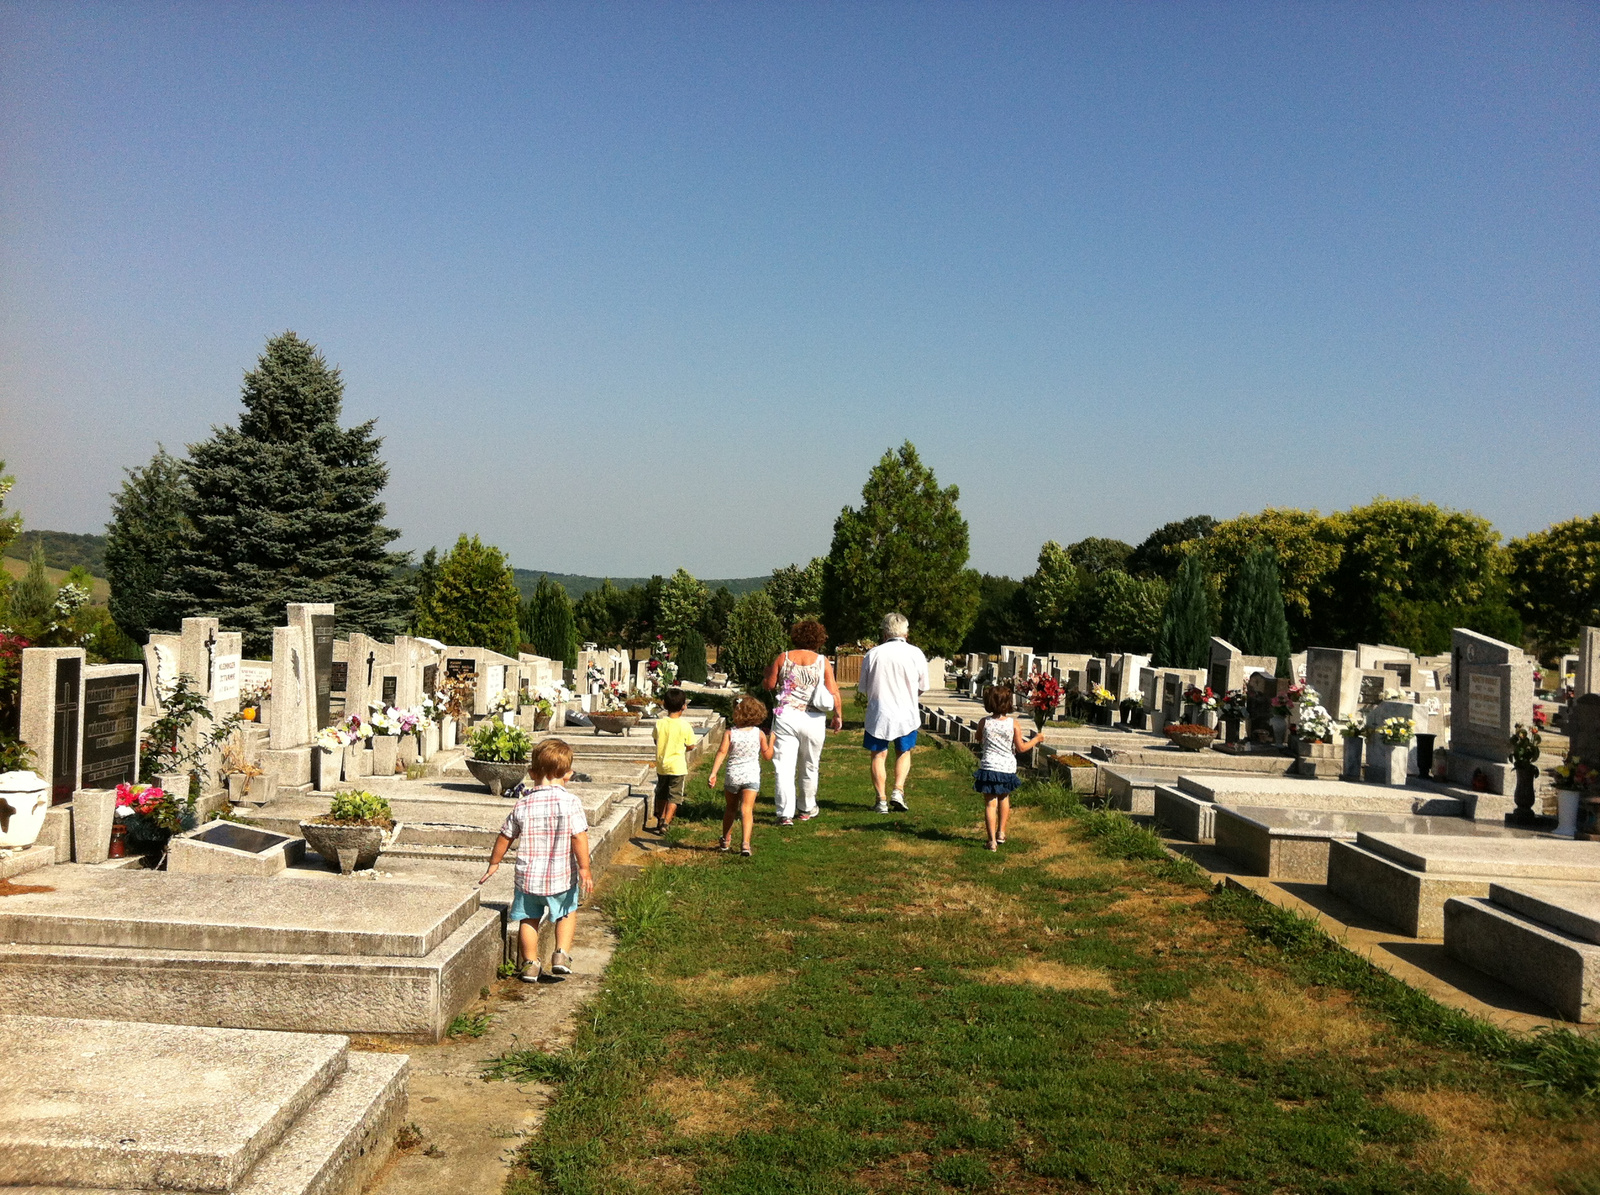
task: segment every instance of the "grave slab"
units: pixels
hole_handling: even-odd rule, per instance
[[[145,871],[101,871],[80,867],[61,867],[52,872],[53,892],[9,896],[0,907],[0,942],[40,945],[72,945],[187,951],[226,951],[258,954],[362,956],[376,958],[422,958],[432,952],[474,914],[478,905],[476,889],[454,890],[430,886],[352,882],[317,884],[248,876],[176,875]]]
[[[1228,775],[1224,776],[1186,774],[1179,777],[1176,788],[1194,798],[1219,804],[1361,813],[1408,814],[1444,817],[1462,816],[1466,811],[1465,804],[1458,796],[1439,795],[1427,789],[1397,791],[1388,785],[1366,785],[1339,780],[1321,780],[1283,776]]]
[[[56,849],[51,845],[37,845],[0,854],[0,879],[8,879],[52,865],[57,861]]]
[[[1565,1019],[1582,1023],[1600,1022],[1600,947],[1525,917],[1488,899],[1453,898],[1444,907],[1444,944],[1449,955],[1549,1005]]]
[[[1416,871],[1481,875],[1504,880],[1519,878],[1600,882],[1600,842],[1562,840],[1542,835],[1492,834],[1427,836],[1365,832],[1358,835],[1357,844],[1367,850]]]
[[[305,853],[304,838],[262,830],[232,822],[216,821],[169,839],[166,871],[169,875],[192,874],[239,876],[273,876],[285,870],[290,863],[297,862]]]
[[[28,1016],[0,1017],[0,1070],[8,1079],[0,1089],[0,1184],[229,1191],[345,1069],[347,1042],[342,1037]]]
[[[1600,945],[1600,885],[1580,884],[1557,885],[1553,884],[1495,883],[1490,886],[1489,898],[1494,904],[1593,944]]]

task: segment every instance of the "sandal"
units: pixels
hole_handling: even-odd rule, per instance
[[[751,846],[746,845],[741,848],[740,854],[744,857],[751,857],[753,853]]]
[[[731,836],[725,835],[720,840],[718,851],[724,853],[731,851]]]

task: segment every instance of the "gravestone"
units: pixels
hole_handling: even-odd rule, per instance
[[[1363,707],[1375,706],[1383,700],[1383,695],[1387,687],[1387,676],[1380,672],[1363,672],[1360,677],[1358,697],[1358,704]]]
[[[1183,686],[1179,674],[1169,670],[1162,673],[1162,695],[1160,708],[1161,716],[1159,725],[1163,726],[1168,723],[1179,721],[1181,716]]]
[[[1581,629],[1575,671],[1575,697],[1600,692],[1600,628],[1586,626]]]
[[[288,603],[287,608],[287,623],[301,631],[308,665],[303,680],[308,742],[321,728],[332,724],[332,668],[334,657],[335,605],[331,603]]]
[[[422,670],[422,682],[423,696],[430,697],[438,690],[438,666],[435,662],[424,666]]]
[[[1148,667],[1141,667],[1138,672],[1139,693],[1141,694],[1144,708],[1153,724],[1159,715],[1160,677],[1155,669]]]
[[[330,724],[341,719],[350,711],[348,699],[349,681],[349,664],[347,660],[336,660],[331,664],[330,681],[330,699],[329,710]]]
[[[1394,678],[1393,683],[1390,687],[1405,690],[1413,689],[1413,666],[1410,662],[1400,661],[1386,661],[1381,664],[1381,671],[1387,672]]]
[[[1577,698],[1572,704],[1569,722],[1570,748],[1571,755],[1588,763],[1592,766],[1600,762],[1600,694],[1590,693]]]
[[[1514,770],[1508,759],[1510,736],[1515,723],[1531,724],[1533,699],[1532,670],[1520,649],[1476,632],[1456,627],[1452,633],[1451,741],[1448,757],[1450,782],[1470,786],[1475,771],[1487,777],[1490,791],[1504,796],[1514,786]]]
[[[19,736],[35,752],[34,770],[50,784],[52,805],[68,802],[79,785],[82,733],[82,692],[85,657],[83,648],[27,648],[23,650],[20,683]]]
[[[273,697],[268,711],[269,749],[260,752],[259,764],[265,775],[277,781],[279,791],[308,788],[313,782],[313,750],[309,730],[312,718],[307,705],[309,686],[305,681],[311,666],[302,628],[298,626],[275,627],[273,634],[272,673]]]
[[[143,670],[137,663],[93,666],[87,669],[83,687],[83,726],[79,788],[112,789],[122,783],[134,783],[138,777],[140,726],[140,698]]]
[[[1337,718],[1353,717],[1361,703],[1356,651],[1313,647],[1307,649],[1307,683],[1318,692],[1325,707]]]
[[[1262,736],[1264,732],[1267,741],[1272,741],[1272,702],[1279,690],[1278,678],[1259,672],[1248,675],[1245,685],[1249,723],[1249,740],[1258,743],[1263,741]]]
[[[1245,674],[1243,652],[1222,638],[1213,637],[1210,641],[1209,665],[1206,684],[1213,690],[1219,700],[1229,692],[1243,688]]]

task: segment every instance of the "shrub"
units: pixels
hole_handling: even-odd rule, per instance
[[[352,790],[334,794],[329,814],[321,821],[366,824],[392,823],[393,817],[390,805],[386,798],[364,790]]]
[[[471,758],[484,761],[512,763],[526,761],[531,751],[532,741],[528,734],[519,728],[507,725],[498,718],[494,718],[480,724],[470,735]]]

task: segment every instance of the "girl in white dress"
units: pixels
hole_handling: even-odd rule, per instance
[[[767,707],[758,699],[747,695],[740,698],[733,710],[733,727],[722,737],[708,779],[708,786],[714,789],[723,763],[727,763],[723,833],[719,849],[725,852],[731,849],[731,830],[736,817],[742,824],[742,855],[751,856],[754,810],[761,783],[760,768],[761,760],[772,760],[774,751],[773,736],[760,728],[768,713]]]
[[[1005,842],[1010,810],[1010,794],[1018,786],[1017,757],[1044,742],[1042,734],[1026,740],[1021,728],[1012,716],[1014,701],[1013,690],[1006,686],[994,686],[984,693],[984,704],[989,716],[979,721],[978,736],[981,754],[974,776],[974,789],[985,797],[985,821],[988,838],[987,850],[994,851]]]

